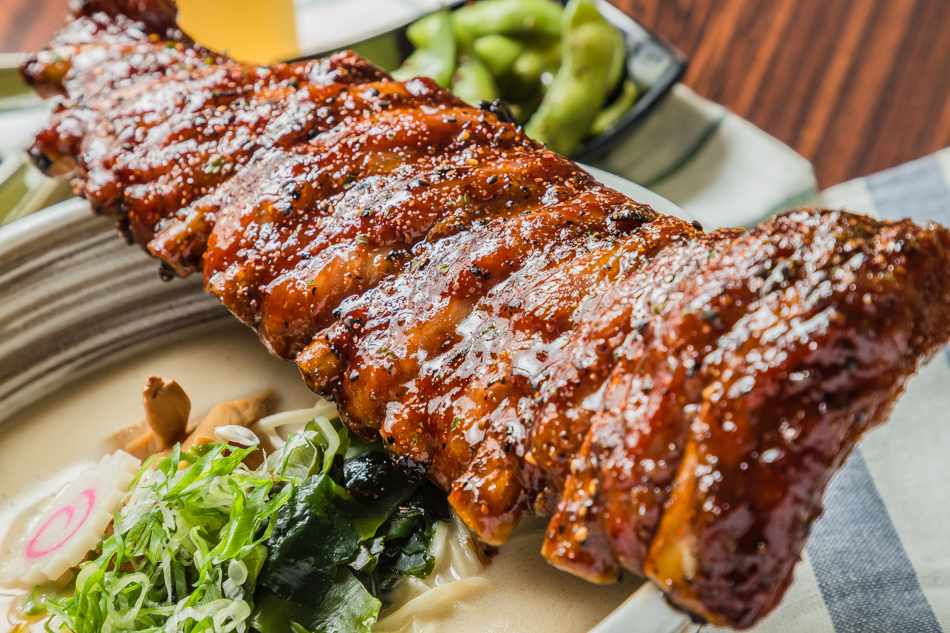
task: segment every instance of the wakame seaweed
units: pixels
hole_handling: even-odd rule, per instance
[[[48,627],[83,633],[177,630],[186,633],[224,633],[251,629],[264,633],[370,633],[382,605],[381,598],[403,575],[427,576],[434,563],[427,550],[438,521],[449,518],[446,497],[428,482],[410,481],[389,462],[379,445],[364,443],[334,421],[319,415],[258,468],[249,469],[243,459],[257,448],[238,448],[221,443],[203,444],[185,452],[177,445],[168,457],[150,459],[140,471],[121,510],[116,515],[113,531],[76,570],[72,593],[31,602],[28,609],[49,615]]]
[[[438,520],[449,520],[446,496],[428,481],[412,481],[399,471],[376,444],[366,444],[335,425],[319,419],[309,425],[285,451],[284,463],[307,476],[296,484],[292,497],[277,513],[270,538],[266,541],[267,559],[258,579],[252,625],[264,633],[300,633],[304,631],[370,631],[381,606],[380,598],[405,575],[424,577],[431,573],[434,561],[427,551]]]

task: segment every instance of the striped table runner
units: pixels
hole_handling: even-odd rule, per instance
[[[816,523],[790,592],[776,612],[753,630],[764,633],[925,633],[950,631],[950,413],[950,354],[945,349],[909,384],[889,423],[870,433],[830,485],[824,514]],[[911,218],[920,223],[935,221],[950,226],[950,148],[938,153],[875,175],[834,186],[822,193],[822,204],[886,219]]]

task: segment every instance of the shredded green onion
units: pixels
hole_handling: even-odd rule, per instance
[[[284,485],[278,493],[270,495],[275,485],[290,482],[263,470],[250,470],[241,462],[253,449],[238,449],[222,444],[206,444],[184,454],[178,450],[154,466],[144,466],[126,504],[116,517],[114,532],[101,545],[97,557],[80,566],[73,597],[47,602],[47,608],[54,616],[47,625],[49,631],[60,625],[76,633],[105,633],[127,631],[246,632],[256,578],[267,553],[263,545],[274,527],[270,518],[291,498],[292,486]],[[179,469],[182,460],[189,465]]]
[[[437,521],[449,518],[445,497],[430,484],[407,480],[385,456],[380,445],[361,442],[335,420],[318,415],[257,469],[250,469],[242,462],[255,449],[211,442],[183,452],[177,445],[169,457],[148,460],[136,477],[125,505],[115,516],[112,532],[77,570],[72,596],[47,598],[35,591],[23,605],[24,613],[47,611],[46,630],[79,633],[242,633],[253,630],[263,633],[306,633],[312,631],[369,633],[382,606],[381,598],[402,576],[427,576],[434,562],[427,550]]]

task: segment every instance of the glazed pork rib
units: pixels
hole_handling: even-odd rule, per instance
[[[24,59],[23,74],[43,95],[62,94],[51,121],[30,152],[48,174],[75,175],[78,191],[160,261],[166,277],[202,272],[208,289],[282,357],[295,360],[312,389],[335,400],[346,425],[366,438],[381,438],[402,468],[440,484],[465,522],[487,543],[502,544],[526,513],[553,514],[542,553],[555,565],[596,582],[611,582],[625,569],[648,576],[679,606],[713,623],[749,627],[774,607],[784,594],[829,480],[867,429],[884,422],[907,378],[950,337],[950,232],[941,227],[877,221],[837,211],[802,210],[774,218],[749,231],[730,229],[709,232],[636,203],[596,182],[576,164],[545,149],[493,112],[470,107],[426,78],[399,83],[357,56],[343,52],[318,61],[262,67],[242,64],[198,47],[177,30],[171,9],[154,0],[92,0],[74,5],[71,21],[47,50]]]

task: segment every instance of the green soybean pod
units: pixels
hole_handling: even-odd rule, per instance
[[[502,84],[502,88],[505,98],[517,102],[528,102],[539,101],[545,88],[543,80],[544,76],[552,76],[557,72],[560,65],[560,44],[556,42],[539,45],[530,45],[516,58]]]
[[[605,98],[613,93],[626,75],[627,61],[626,49],[623,36],[617,28],[610,25],[613,31],[613,36],[611,40],[614,49],[612,55],[607,77]]]
[[[499,78],[509,73],[518,57],[526,50],[526,43],[511,37],[499,34],[489,34],[480,37],[473,42],[473,51],[491,72],[494,77]]]
[[[592,122],[589,136],[595,136],[601,134],[614,126],[635,103],[639,96],[639,92],[636,86],[630,79],[624,81],[622,86],[620,95],[597,114]]]
[[[567,154],[577,147],[586,136],[594,119],[603,106],[609,92],[616,83],[617,56],[624,57],[622,35],[599,12],[592,0],[570,0],[564,14],[563,60],[560,68],[538,109],[525,126],[526,133],[533,138],[545,143],[557,153]],[[621,72],[624,66],[619,61]]]
[[[529,47],[516,58],[503,85],[507,99],[518,101],[529,99],[534,95],[541,92],[541,77],[543,70],[543,62],[540,52],[533,48]]]
[[[558,42],[539,46],[530,44],[516,59],[507,73],[498,79],[502,97],[508,101],[516,121],[520,124],[526,123],[537,109],[540,104],[545,88],[543,79],[556,73],[560,59],[560,47]]]
[[[407,27],[406,36],[415,48],[424,48],[430,46],[438,34],[442,23],[438,12],[421,18]],[[472,38],[467,32],[463,31],[455,21],[453,12],[449,12],[451,16],[456,38],[458,51],[467,51],[471,48]]]
[[[563,9],[560,3],[553,0],[484,0],[459,8],[454,15],[459,31],[474,39],[492,33],[517,36],[539,35],[551,38],[559,38],[562,33],[562,19]]]
[[[439,15],[442,12],[437,12],[425,16],[414,22],[406,29],[406,36],[415,48],[423,48],[429,46],[438,32],[441,22]]]
[[[426,46],[416,49],[405,61],[401,67],[392,72],[392,76],[399,81],[403,81],[420,76],[430,77],[444,87],[448,87],[455,72],[458,47],[454,24],[450,13],[446,10],[442,10],[427,17],[437,26],[433,36]]]
[[[474,105],[481,101],[491,102],[499,98],[499,92],[493,76],[488,67],[476,57],[464,58],[458,68],[452,80],[451,89],[454,94],[468,103]]]

